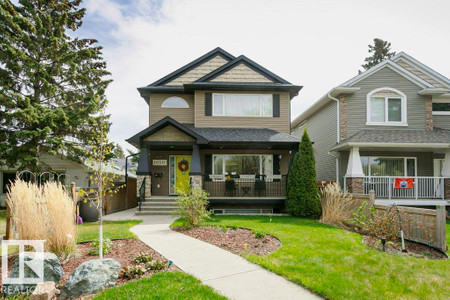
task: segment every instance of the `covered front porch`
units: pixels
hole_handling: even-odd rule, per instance
[[[237,128],[196,128],[190,124],[181,124],[170,118],[164,118],[128,141],[139,145],[141,151],[137,174],[141,178],[139,187],[143,201],[178,195],[196,186],[200,187],[209,194],[209,202],[214,211],[246,210],[263,213],[274,212],[281,212],[284,208],[284,203],[286,196],[287,176],[291,160],[298,147],[298,139],[282,133],[267,129]]]

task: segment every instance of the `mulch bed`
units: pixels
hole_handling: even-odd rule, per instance
[[[153,258],[152,262],[157,261],[168,263],[168,260],[157,252],[139,240],[133,239],[112,240],[112,247],[108,253],[103,258],[112,258],[120,262],[122,268],[127,267],[135,267],[137,266],[144,267],[147,263],[136,263],[134,260],[139,253],[143,253],[150,254]],[[92,243],[86,243],[78,244],[76,252],[68,259],[60,263],[64,271],[64,275],[57,286],[60,288],[67,282],[68,278],[77,267],[82,263],[86,261],[99,258],[98,256],[92,255],[88,255],[88,251],[92,249]],[[167,271],[181,271],[176,265],[172,264],[170,267],[159,271],[153,270],[149,270],[143,275],[131,279],[127,279],[120,276],[120,274],[115,286],[119,286],[125,283],[143,278],[148,277],[158,272]],[[8,264],[10,271],[17,256],[17,255],[10,256]],[[77,299],[87,299],[92,298],[92,296],[86,295],[82,295]]]
[[[267,235],[259,238],[250,230],[242,228],[235,228],[237,229],[227,228],[226,232],[222,228],[214,227],[200,227],[189,229],[188,228],[172,227],[172,230],[179,232],[222,248],[235,254],[242,255],[250,254],[262,256],[269,254],[277,250],[281,247],[281,242],[275,236]]]
[[[385,246],[385,251],[391,254],[409,256],[420,258],[431,259],[447,259],[447,256],[441,252],[435,249],[425,245],[418,243],[407,241],[405,241],[405,247],[408,252],[401,252],[401,242],[399,241],[397,242],[387,242]],[[383,252],[383,246],[378,238],[373,237],[369,236],[363,236],[363,243],[370,247],[378,250]]]

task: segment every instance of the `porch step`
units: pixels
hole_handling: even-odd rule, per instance
[[[174,202],[170,202],[168,201],[164,202],[158,201],[159,202],[150,201],[148,202],[142,202],[141,206],[144,207],[153,207],[164,206],[168,206],[173,207],[177,205],[175,201]]]
[[[175,206],[158,206],[148,207],[142,206],[141,209],[141,211],[170,211],[172,212],[176,211],[177,207]]]
[[[173,211],[142,211],[140,212],[138,211],[134,214],[138,216],[141,215],[172,215],[173,213]]]

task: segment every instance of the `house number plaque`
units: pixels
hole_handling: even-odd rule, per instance
[[[153,166],[167,166],[167,160],[161,159],[154,159],[152,162]]]

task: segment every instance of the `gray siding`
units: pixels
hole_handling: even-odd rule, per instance
[[[367,94],[375,89],[383,87],[389,87],[394,88],[404,93],[407,97],[407,121],[409,129],[425,129],[426,114],[425,101],[425,97],[418,95],[418,91],[423,89],[390,69],[386,67],[359,82],[353,86],[361,89],[352,95],[347,95],[347,138],[363,129],[405,129],[405,127],[393,126],[394,127],[384,126],[366,126],[366,114],[367,110],[366,106]]]
[[[336,180],[336,158],[328,153],[329,150],[336,145],[337,137],[337,105],[335,101],[331,101],[325,105],[316,113],[309,117],[305,123],[295,129],[294,130],[293,134],[301,139],[305,127],[312,142],[315,156],[317,179],[320,180]]]
[[[450,116],[448,115],[433,115],[433,119],[434,127],[450,130]]]

